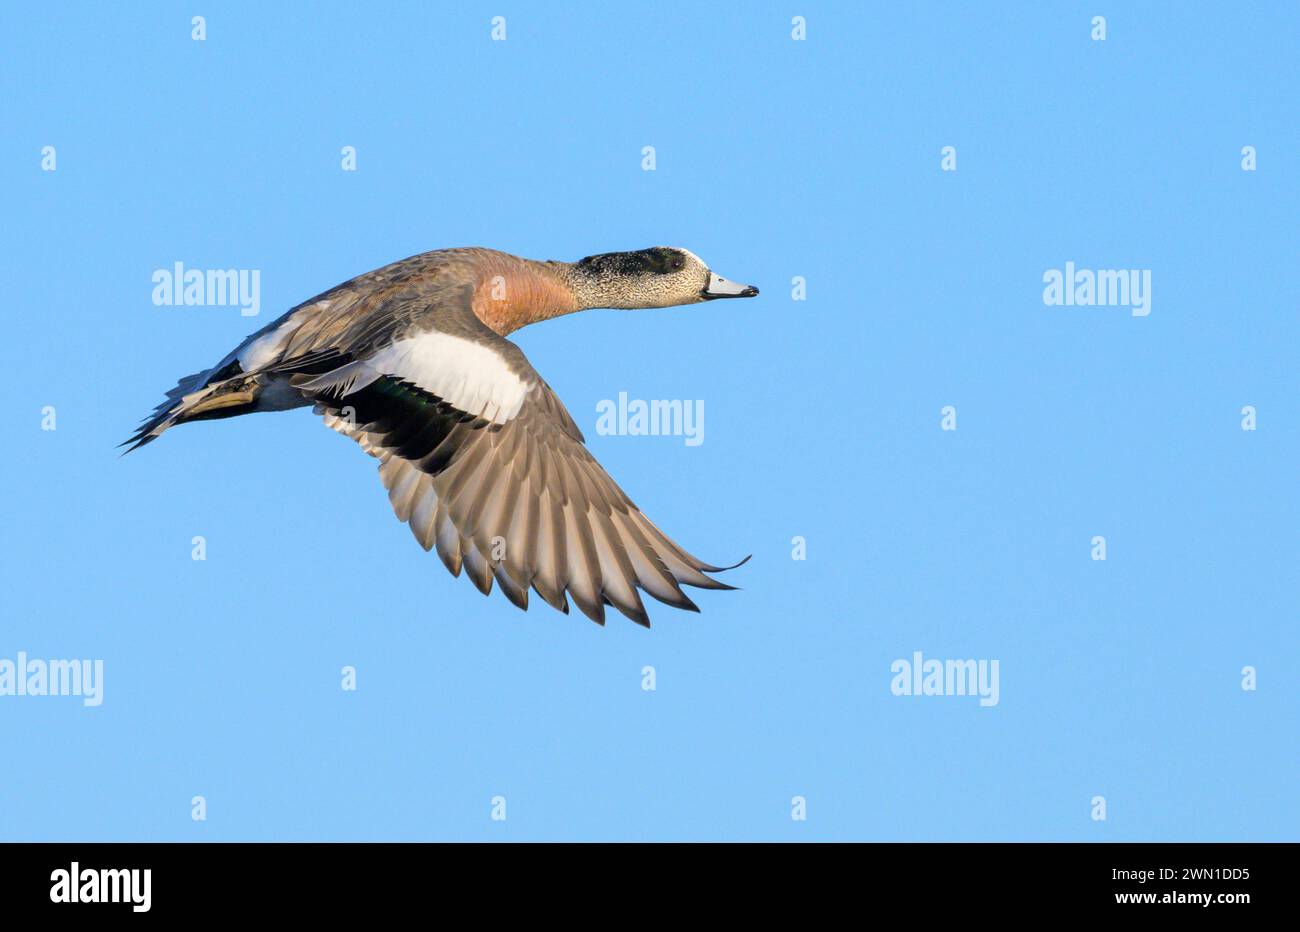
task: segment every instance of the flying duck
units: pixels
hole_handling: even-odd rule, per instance
[[[603,625],[606,603],[647,628],[650,623],[638,589],[675,608],[700,611],[681,588],[733,589],[705,574],[733,568],[708,565],[679,547],[642,514],[587,450],[583,435],[552,390],[507,335],[528,324],[591,308],[655,308],[758,295],[758,288],[726,281],[685,248],[656,247],[588,256],[577,262],[535,261],[484,248],[442,249],[403,259],[345,282],[299,305],[248,338],[211,369],[183,378],[128,441],[130,453],[176,424],[312,405],[325,422],[375,457],[393,509],[426,551],[434,548],[454,577],[463,570],[483,594],[490,594],[494,581],[513,604],[526,611],[531,587],[551,607],[568,614],[568,595],[589,618]]]

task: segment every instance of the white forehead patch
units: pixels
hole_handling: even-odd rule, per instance
[[[681,247],[669,247],[674,248],[693,259],[702,266],[707,267],[699,257],[689,250]]]

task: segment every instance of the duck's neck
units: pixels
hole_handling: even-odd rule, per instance
[[[593,296],[571,263],[527,260],[498,253],[482,264],[473,299],[473,309],[481,321],[495,332],[503,336],[529,324],[600,305],[589,303]]]
[[[497,253],[483,265],[474,296],[474,312],[488,327],[503,336],[530,324],[587,309],[602,308],[639,307],[619,284],[591,274],[576,263],[528,260]]]

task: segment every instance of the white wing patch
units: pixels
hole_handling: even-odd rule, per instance
[[[326,300],[301,309],[283,322],[280,326],[248,342],[237,349],[232,355],[244,372],[251,372],[278,361],[288,341],[301,325],[305,316],[312,312],[327,310],[331,302]]]
[[[385,375],[408,381],[466,412],[500,424],[506,423],[517,415],[527,395],[536,385],[536,381],[526,381],[513,372],[502,357],[489,347],[465,338],[435,331],[430,331],[392,343],[365,359],[348,364],[305,383],[303,387],[313,390],[342,387],[344,393],[358,390]]]

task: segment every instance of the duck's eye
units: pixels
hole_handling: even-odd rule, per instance
[[[683,269],[685,264],[684,258],[680,256],[674,256],[670,261],[669,266],[672,271],[679,271]]]

